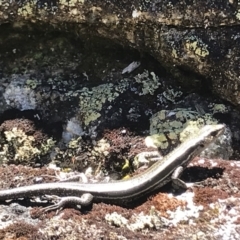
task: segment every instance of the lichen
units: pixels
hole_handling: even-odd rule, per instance
[[[166,104],[169,102],[173,103],[177,103],[182,96],[183,94],[183,92],[179,90],[178,91],[175,87],[175,89],[170,86],[166,88],[166,90],[161,93],[157,95],[158,100],[160,101],[161,105]]]
[[[200,39],[196,36],[192,35],[192,36],[185,39],[185,46],[188,51],[195,54],[201,57],[205,57],[209,55],[209,52],[207,44],[206,44]]]
[[[0,140],[1,144],[0,155],[0,162],[5,163],[33,163],[37,160],[49,153],[52,148],[55,144],[55,141],[50,137],[48,137],[40,131],[35,129],[33,124],[30,120],[24,119],[22,120],[8,120],[3,123],[0,128]]]
[[[102,155],[107,156],[109,153],[110,144],[108,143],[106,139],[103,138],[101,139],[100,140],[96,142],[96,144],[93,148],[93,152],[92,150],[93,155]]]
[[[75,116],[68,121],[64,130],[62,134],[62,138],[63,142],[67,144],[68,143],[75,137],[82,136],[84,135],[84,132],[80,124],[80,122]]]
[[[124,217],[116,212],[114,212],[110,214],[106,214],[105,219],[110,225],[113,225],[119,227],[127,227],[129,230],[134,231],[139,231],[145,229],[160,229],[166,222],[166,220],[162,217],[160,215],[157,211],[154,212],[156,213],[147,215],[142,212],[138,214],[134,214],[129,220]]]
[[[210,103],[209,106],[211,109],[214,115],[214,113],[226,113],[228,110],[227,106],[223,104],[220,104]]]
[[[87,168],[91,168],[94,176],[98,174],[103,165],[106,158],[109,154],[109,150],[110,146],[106,139],[102,138],[97,141],[88,141],[84,140],[84,138],[80,136],[74,135],[67,144],[64,141],[64,146],[60,145],[59,147],[54,149],[54,153],[52,155],[52,161],[58,166],[62,168],[74,169],[81,172],[85,172]]]
[[[141,92],[139,92],[139,95],[144,95],[148,94],[153,95],[155,91],[161,84],[158,77],[154,72],[150,72],[150,75],[148,70],[143,70],[145,71],[141,74],[139,74],[136,76],[134,78],[136,82],[141,84],[142,86]]]
[[[203,125],[210,124],[216,124],[217,120],[210,114],[207,113],[202,115],[197,112],[190,109],[179,109],[181,108],[170,111],[171,110],[162,110],[153,115],[150,119],[150,135],[152,135],[155,140],[155,145],[162,149],[167,149],[170,144],[175,144],[179,142],[183,142],[189,135],[199,130]],[[156,138],[156,134],[160,136]],[[157,143],[156,140],[160,140]]]
[[[18,8],[17,14],[20,16],[22,16],[26,18],[28,18],[32,17],[34,7],[34,3],[29,1],[27,2],[23,5],[24,6]]]
[[[48,224],[46,224],[42,227],[41,228],[41,233],[42,233],[49,238],[56,238],[68,240],[85,239],[103,239],[106,237],[106,233],[102,229],[97,227],[96,224],[88,224],[90,223],[86,219],[82,219],[80,222],[70,218],[70,219],[63,218],[58,215],[56,215],[48,221]],[[117,239],[117,236],[116,238],[113,239]]]
[[[158,134],[154,134],[150,136],[148,136],[145,138],[145,142],[150,146],[157,148],[161,148],[165,149],[167,148],[169,144],[168,143],[168,139],[167,139],[165,134],[164,133],[160,133]]]
[[[55,145],[56,141],[53,140],[53,138],[48,138],[44,143],[43,142],[39,148],[40,153],[39,156],[45,155],[49,153],[50,153],[50,151]]]
[[[29,162],[34,159],[41,155],[44,155],[49,152],[49,151],[53,146],[55,142],[51,139],[48,139],[48,141],[42,144],[41,147],[35,147],[35,140],[33,136],[29,136],[25,134],[22,130],[15,127],[10,131],[5,131],[4,133],[6,138],[7,144],[6,142],[3,146],[3,151],[0,152],[0,161],[6,163],[10,161],[10,162],[21,163],[25,162]],[[15,156],[14,157],[13,159],[9,159],[10,154],[11,155]],[[14,149],[15,153],[11,151]]]
[[[80,113],[82,120],[85,126],[87,126],[92,122],[96,121],[101,115],[101,112],[103,107],[107,102],[109,103],[113,102],[116,98],[128,88],[128,82],[126,79],[122,79],[119,84],[106,83],[92,88],[93,89],[86,88],[86,87],[82,89],[80,94],[79,97]]]
[[[239,21],[240,19],[240,11],[239,9],[236,13],[236,17]]]
[[[20,77],[16,75],[12,75],[11,78],[12,79],[8,86],[6,88],[4,93],[3,94],[5,100],[7,104],[14,108],[21,110],[35,109],[37,105],[36,95],[32,88],[34,88],[37,84],[35,81],[27,79],[27,76],[24,76]]]

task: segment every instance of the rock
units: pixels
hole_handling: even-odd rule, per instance
[[[61,30],[74,32],[87,38],[91,35],[99,36],[110,39],[117,43],[135,48],[142,52],[146,52],[152,55],[172,73],[180,78],[184,85],[191,85],[202,76],[207,79],[214,92],[237,106],[240,101],[239,87],[240,45],[239,34],[240,12],[240,5],[238,1],[185,1],[187,0],[173,2],[156,0],[152,1],[136,1],[129,0],[113,1],[94,0],[90,1],[76,0],[45,0],[33,1],[29,0],[13,1],[3,0],[0,4],[0,24],[11,23],[14,28],[23,28],[23,26],[45,30],[51,27]],[[186,72],[195,73],[188,78]]]
[[[65,208],[58,213],[52,212],[43,216],[39,215],[43,203],[38,202],[20,201],[20,205],[16,203],[6,204],[0,204],[0,234],[3,236],[21,236],[30,239],[49,239],[57,236],[61,239],[85,239],[89,237],[93,239],[132,239],[213,239],[221,240],[226,239],[239,239],[239,200],[240,196],[239,192],[240,186],[239,176],[240,172],[240,164],[236,161],[230,161],[211,159],[196,158],[183,173],[183,179],[187,179],[193,182],[198,181],[203,181],[203,187],[194,187],[181,194],[172,194],[171,184],[161,189],[150,197],[143,203],[138,202],[134,208],[124,208],[119,206],[102,203],[95,204],[83,214],[78,210],[71,208]],[[1,181],[1,188],[9,186],[13,186],[25,184],[31,184],[33,178],[43,174],[50,182],[55,175],[53,169],[50,173],[46,168],[34,168],[10,165],[11,166],[0,167],[0,177],[5,181]],[[21,173],[21,178],[16,181],[15,175]]]

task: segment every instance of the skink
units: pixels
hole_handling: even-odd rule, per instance
[[[0,190],[0,200],[14,199],[26,197],[48,195],[68,196],[58,203],[44,209],[49,210],[56,209],[63,206],[67,202],[72,201],[81,205],[87,205],[94,201],[113,202],[111,203],[120,202],[132,201],[135,199],[146,195],[159,188],[172,180],[175,184],[186,188],[186,184],[178,178],[181,172],[186,168],[190,161],[198,155],[221,135],[222,135],[226,126],[222,124],[215,125],[207,125],[200,129],[198,133],[184,142],[160,161],[159,161],[154,164],[144,172],[127,180],[123,180],[106,183],[90,183],[68,182],[61,182],[37,184],[28,186],[24,186],[7,190]]]

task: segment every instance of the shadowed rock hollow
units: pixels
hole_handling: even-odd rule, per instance
[[[124,0],[120,1],[108,0],[40,0],[36,1],[30,0],[13,1],[3,0],[0,4],[0,24],[10,23],[14,29],[24,29],[26,25],[30,30],[37,29],[44,31],[51,29],[72,32],[87,40],[89,36],[99,36],[110,39],[119,44],[135,48],[141,52],[146,52],[152,55],[170,72],[179,78],[184,85],[190,85],[197,79],[203,77],[208,80],[210,88],[223,98],[237,105],[240,101],[239,86],[239,68],[240,42],[239,38],[240,4],[238,0],[230,1],[226,0],[220,1],[215,0],[207,1],[172,1],[164,0],[140,1]],[[189,72],[194,74],[189,79]]]

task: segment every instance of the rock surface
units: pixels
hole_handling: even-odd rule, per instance
[[[234,150],[231,158],[239,159],[240,125],[239,112],[230,105],[211,94],[211,89],[221,97],[237,105],[240,99],[239,89],[239,26],[240,12],[239,1],[178,1],[82,0],[25,0],[17,1],[1,0],[0,8],[0,162],[7,164],[0,167],[1,189],[23,185],[33,184],[35,180],[51,183],[55,178],[55,172],[48,168],[35,168],[39,166],[48,166],[51,161],[65,170],[71,169],[82,172],[90,166],[93,172],[101,170],[111,178],[118,179],[129,175],[131,163],[137,154],[151,150],[144,143],[144,137],[155,134],[160,152],[164,155],[180,143],[179,135],[192,134],[195,128],[207,124],[226,123],[229,128],[222,145],[217,145],[215,152],[221,152],[221,158],[229,158]],[[134,208],[128,209],[103,203],[93,204],[92,208],[81,211],[74,209],[65,209],[58,214],[51,212],[44,216],[37,216],[42,204],[28,199],[11,203],[10,207],[5,203],[0,206],[0,238],[56,239],[142,239],[146,238],[159,239],[182,239],[186,238],[209,239],[239,239],[239,163],[232,161],[196,159],[185,172],[183,179],[191,181],[205,180],[203,188],[195,187],[182,194],[173,195],[171,186],[161,189],[156,195],[136,204]],[[139,67],[131,72],[131,66]],[[177,77],[167,74],[165,69]],[[152,55],[157,61],[144,53]],[[11,163],[28,165],[10,165]]]
[[[202,239],[221,240],[226,239],[237,240],[240,236],[239,216],[240,212],[239,204],[240,196],[239,192],[240,188],[239,173],[240,175],[240,167],[239,162],[196,158],[189,166],[184,173],[183,179],[194,181],[203,181],[203,187],[195,187],[180,194],[172,194],[172,189],[170,185],[160,190],[143,203],[136,203],[135,207],[129,209],[113,205],[108,205],[103,203],[95,204],[89,209],[83,209],[82,212],[76,209],[67,208],[56,214],[54,211],[44,215],[39,215],[39,211],[44,204],[31,202],[26,200],[19,203],[12,203],[9,205],[0,205],[0,235],[2,239],[17,239],[21,238],[32,239],[84,239],[88,238],[93,239],[163,239]],[[1,188],[6,188],[21,185],[33,184],[34,179],[44,175],[44,181],[53,181],[51,177],[54,177],[54,172],[45,168],[41,169],[34,169],[27,167],[15,166],[0,166]],[[16,179],[17,175],[21,175],[21,179]]]
[[[179,77],[184,84],[188,85],[202,76],[211,81],[210,85],[217,94],[236,105],[240,103],[239,85],[240,47],[239,29],[240,17],[240,3],[236,0],[232,1],[224,0],[220,2],[216,0],[206,1],[164,1],[124,0],[120,1],[110,0],[72,0],[68,1],[64,0],[44,0],[34,1],[30,0],[14,1],[3,0],[0,4],[0,24],[10,23],[16,28],[21,28],[25,25],[32,29],[42,29],[46,30],[51,27],[64,31],[70,31],[85,37],[96,35],[113,40],[117,43],[135,48],[142,52],[148,52],[164,65],[170,72]],[[195,74],[189,78],[185,72],[191,72]]]

